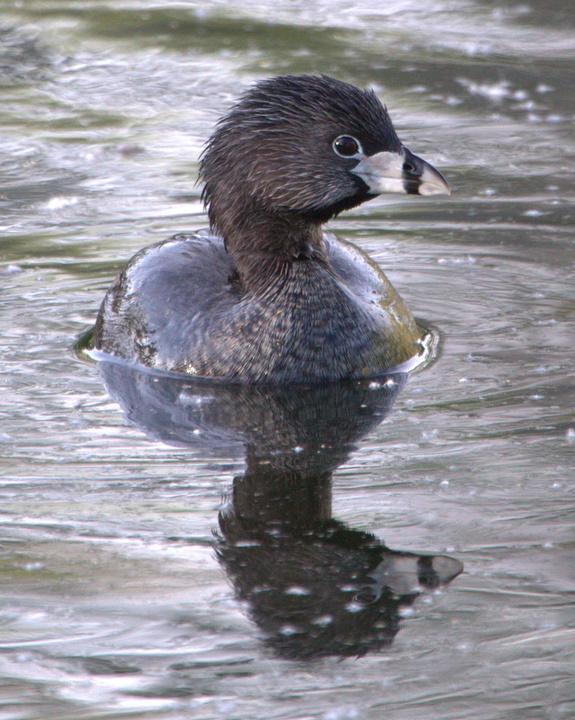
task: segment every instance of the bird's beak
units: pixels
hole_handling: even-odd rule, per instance
[[[399,153],[389,152],[380,152],[363,159],[350,171],[361,178],[367,186],[371,195],[378,195],[384,193],[400,193],[426,195],[450,195],[451,191],[447,182],[440,172],[427,162],[412,153],[404,146]]]

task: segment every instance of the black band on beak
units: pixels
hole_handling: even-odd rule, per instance
[[[441,173],[429,163],[411,152],[408,148],[403,147],[403,156],[404,160],[402,168],[402,177],[404,189],[407,194],[450,194],[450,190],[447,182]]]

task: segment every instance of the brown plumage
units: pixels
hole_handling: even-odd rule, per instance
[[[418,354],[420,333],[409,311],[381,271],[359,249],[322,232],[321,225],[336,214],[383,192],[441,192],[447,185],[436,171],[401,145],[386,110],[374,94],[324,76],[285,76],[263,81],[247,92],[219,123],[202,156],[200,170],[212,232],[178,236],[136,255],[105,298],[96,326],[95,345],[99,349],[155,367],[245,382],[317,382],[376,375]]]

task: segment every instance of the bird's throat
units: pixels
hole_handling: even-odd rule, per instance
[[[236,226],[224,235],[226,248],[233,259],[239,283],[245,290],[258,292],[279,281],[283,281],[289,276],[293,275],[293,265],[298,263],[327,264],[327,256],[320,226],[280,216],[268,216],[264,219],[253,218],[247,227]]]

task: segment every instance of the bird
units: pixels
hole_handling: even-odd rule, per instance
[[[401,143],[387,110],[373,90],[365,90],[326,75],[286,75],[263,79],[248,89],[218,122],[200,157],[199,177],[203,185],[202,198],[207,209],[210,229],[177,235],[137,252],[118,276],[102,302],[93,333],[94,350],[153,368],[225,381],[252,384],[316,384],[375,377],[410,363],[422,353],[422,332],[409,309],[377,264],[355,245],[323,230],[323,225],[334,216],[384,193],[431,195],[450,194],[450,188],[440,172]]]

